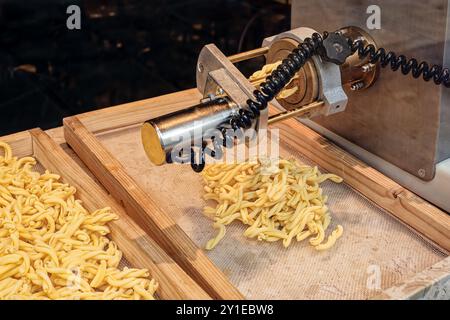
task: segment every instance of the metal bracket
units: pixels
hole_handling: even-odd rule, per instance
[[[214,44],[209,44],[204,47],[200,53],[198,60],[196,71],[197,88],[204,97],[207,97],[209,94],[218,95],[217,89],[220,88],[241,108],[247,108],[246,101],[250,99],[254,100],[253,92],[255,88],[249,81]],[[253,124],[254,130],[267,129],[268,109],[262,111],[258,120]]]
[[[206,84],[203,95],[207,96],[211,95],[216,97],[225,94],[235,103],[239,106],[245,106],[246,102],[249,98],[241,89],[237,83],[231,78],[229,74],[225,69],[221,68],[210,72],[208,76]]]
[[[325,103],[323,110],[323,114],[328,116],[335,113],[344,111],[348,102],[348,98],[343,89],[341,79],[341,72],[339,66],[332,63],[323,61],[319,56],[314,56],[312,59],[318,75],[319,85],[319,99]],[[316,31],[310,28],[301,27],[264,39],[262,46],[264,47],[268,47],[278,40],[285,38],[291,39],[299,43],[301,43],[307,38],[312,36]]]

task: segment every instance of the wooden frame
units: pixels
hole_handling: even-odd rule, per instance
[[[386,289],[379,295],[372,298],[374,300],[414,300],[421,299],[428,300],[433,299],[450,300],[450,291],[448,290],[450,285],[450,256],[421,272],[415,275],[411,278],[397,284],[393,287]]]
[[[159,209],[157,204],[150,199],[125,171],[124,167],[105,148],[94,135],[137,125],[153,117],[185,108],[198,102],[200,97],[199,93],[194,89],[95,111],[69,118],[64,120],[64,135],[67,142],[106,188],[127,207],[135,220],[156,239],[160,238],[159,243],[183,267],[213,298],[224,297],[224,284],[226,279],[222,278],[218,281],[213,275],[218,269],[213,265],[214,273],[204,269],[209,263],[193,263],[187,258],[196,250],[192,245],[186,246],[179,239],[186,239],[184,232],[177,229],[177,234],[168,233],[165,224],[173,226]],[[315,132],[292,118],[276,125],[283,129],[281,139],[298,150],[304,155],[328,171],[341,175],[350,186],[379,206],[428,239],[447,251],[450,251],[450,216],[404,188],[385,176],[349,154]],[[440,270],[444,274],[450,274],[448,263],[444,263]],[[228,297],[242,298],[237,291],[228,292]],[[181,250],[181,254],[173,249]]]
[[[294,119],[290,119],[276,124],[277,127],[288,129],[280,131],[289,132],[279,138],[298,149],[307,157],[328,171],[341,175],[348,184],[369,199],[444,249],[450,252],[450,215],[429,203],[363,162],[343,150],[319,134]],[[76,117],[89,133],[96,134],[106,131],[142,123],[150,118],[185,108],[199,102],[200,96],[197,90],[193,89],[168,95],[113,107],[83,114]],[[68,125],[74,118],[67,118],[65,122],[65,128],[68,129]]]
[[[242,294],[230,283],[226,277],[193,242],[185,232],[166,214],[156,204],[137,184],[126,172],[124,167],[101,144],[84,126],[75,116],[64,120],[64,134],[67,142],[91,171],[110,193],[124,206],[131,217],[150,235],[157,241],[176,262],[182,266],[190,276],[198,282],[203,289],[216,299],[243,299]]]
[[[175,263],[169,255],[163,250],[132,220],[121,206],[98,184],[54,141],[39,128],[3,137],[0,140],[6,142],[11,145],[14,155],[19,157],[32,156],[36,158],[39,163],[49,170],[60,175],[63,181],[72,185],[77,189],[76,197],[83,201],[84,205],[89,211],[108,206],[118,215],[119,219],[108,224],[111,229],[111,237],[122,251],[127,261],[135,267],[148,269],[153,277],[159,282],[158,297],[165,299],[210,299],[209,295]]]

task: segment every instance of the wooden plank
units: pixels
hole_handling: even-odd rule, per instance
[[[86,127],[81,123],[77,117],[73,117],[64,119],[64,127],[65,139],[96,177],[115,198],[122,203],[128,213],[139,225],[145,231],[155,239],[162,248],[193,278],[199,283],[202,288],[214,298],[219,299],[243,299],[242,294],[229,282],[225,276],[192,241],[176,223],[173,219],[163,212],[150,196],[144,192],[128,174],[118,160],[112,156]]]
[[[120,105],[104,109],[97,110],[82,114],[77,116],[91,133],[97,133],[106,130],[108,131],[113,129],[126,127],[135,124],[144,122],[150,118],[176,111],[199,103],[201,96],[199,92],[195,89],[191,89],[148,99],[138,101]]]
[[[444,249],[450,252],[450,216],[445,212],[437,208],[364,163],[341,149],[319,134],[303,125],[295,119],[291,119],[277,125],[280,129],[280,139],[291,147],[304,155],[328,171],[339,175],[344,178],[345,182],[375,203]]]
[[[14,156],[18,157],[22,157],[29,156],[33,154],[33,150],[32,141],[29,131],[24,131],[1,137],[0,136],[0,141],[4,142],[9,144],[14,151]]]
[[[125,257],[134,267],[149,269],[150,273],[160,284],[158,291],[159,296],[163,299],[206,299],[210,298],[160,247],[141,229],[129,217],[123,208],[101,187],[90,178],[74,161],[71,157],[67,154],[45,133],[39,129],[30,130],[33,141],[34,154],[39,162],[46,168],[62,176],[63,180],[77,189],[77,198],[83,201],[84,206],[89,210],[95,210],[99,208],[109,206],[120,218],[108,224],[111,229],[111,237],[122,251]]]
[[[437,299],[442,300],[450,300],[450,257],[447,257],[429,268],[398,284],[388,289],[384,290],[381,294],[371,298],[374,300],[416,300],[420,299],[427,300],[433,300]]]

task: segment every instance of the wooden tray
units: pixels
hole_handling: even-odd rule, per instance
[[[172,258],[214,298],[242,298],[241,294],[229,283],[223,274],[204,254],[172,219],[160,209],[160,205],[154,201],[128,173],[126,169],[99,140],[95,135],[104,134],[113,134],[130,126],[138,125],[151,118],[193,105],[199,101],[199,95],[194,89],[173,94],[92,112],[70,118],[64,119],[64,135],[67,142],[108,191],[122,204],[140,227],[151,235]],[[326,170],[342,176],[347,184],[414,230],[420,235],[425,237],[445,251],[450,250],[450,216],[347,153],[292,118],[280,124],[281,139],[293,149],[302,154]],[[440,284],[450,275],[448,258],[399,284],[403,289],[384,291],[379,298],[416,297],[430,289],[433,285]]]
[[[0,140],[12,145],[13,155],[18,157],[33,156],[41,166],[61,176],[63,181],[73,186],[77,189],[76,197],[82,201],[86,209],[93,211],[100,208],[109,207],[118,215],[119,219],[108,224],[111,229],[111,237],[123,253],[127,263],[136,268],[146,268],[159,283],[157,294],[158,298],[165,299],[210,299],[206,292],[181,269],[165,251],[160,248],[128,215],[126,211],[89,175],[53,140],[39,128],[28,131],[22,132],[0,138]]]

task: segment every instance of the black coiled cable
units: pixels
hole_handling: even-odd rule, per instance
[[[408,59],[403,55],[398,55],[390,50],[388,54],[384,48],[376,49],[374,45],[370,44],[365,47],[362,40],[357,40],[352,43],[351,47],[352,53],[358,52],[359,57],[362,59],[369,57],[369,62],[374,64],[379,62],[380,66],[384,68],[388,66],[394,71],[401,70],[402,74],[407,75],[410,73],[415,78],[422,76],[425,81],[433,80],[436,85],[443,85],[448,88],[450,87],[450,72],[448,68],[443,68],[442,66],[436,65],[431,66],[426,62],[419,63],[415,58]]]
[[[240,127],[247,128],[251,126],[251,120],[259,116],[260,111],[266,109],[270,101],[282,91],[284,87],[288,84],[295,75],[313,55],[318,54],[322,47],[323,38],[320,34],[314,33],[311,38],[307,38],[295,49],[282,62],[266,79],[260,86],[260,89],[254,91],[255,101],[251,99],[247,100],[248,110],[241,109],[239,112],[240,116],[236,119],[231,119]]]
[[[266,109],[270,101],[279,94],[295,75],[313,55],[318,54],[322,47],[323,38],[319,33],[314,33],[311,38],[307,38],[296,48],[282,62],[266,79],[260,86],[259,90],[254,91],[255,100],[247,100],[247,109],[240,109],[236,115],[229,120],[229,129],[225,126],[220,127],[222,144],[218,139],[212,138],[214,149],[210,154],[214,157],[221,157],[222,153],[222,147],[228,147],[232,146],[231,142],[234,137],[230,137],[227,131],[231,129],[236,131],[252,127],[252,121],[258,118],[261,111]],[[206,145],[204,142],[199,151],[200,153],[198,161],[193,146],[191,149],[191,166],[194,171],[200,172],[204,169],[205,163],[205,153]],[[323,36],[326,37],[326,32]]]

